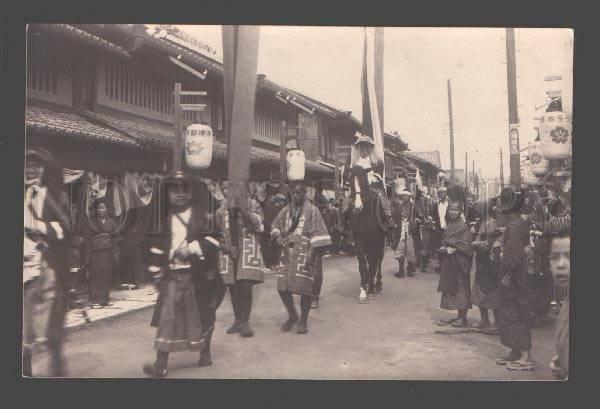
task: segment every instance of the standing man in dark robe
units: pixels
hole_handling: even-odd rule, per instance
[[[158,328],[154,346],[157,351],[156,361],[143,367],[145,374],[154,377],[166,377],[169,353],[184,350],[200,352],[199,367],[212,365],[210,349],[216,316],[216,310],[222,301],[225,289],[218,271],[219,235],[212,220],[214,216],[207,204],[212,197],[201,198],[193,179],[179,171],[163,180],[163,186],[167,196],[165,207],[167,211],[162,224],[165,230],[150,251],[153,262],[149,269],[158,281],[159,294],[152,319],[151,325]]]
[[[329,252],[333,254],[338,254],[339,250],[341,235],[342,230],[343,232],[343,227],[341,215],[339,209],[335,205],[335,201],[332,197],[328,203],[327,207],[322,213],[324,221],[327,227],[329,233],[332,239],[332,244],[329,248]]]
[[[68,265],[71,236],[68,198],[62,184],[62,170],[51,153],[43,148],[37,148],[26,151],[25,176],[24,233],[23,297],[23,376],[32,377],[32,354],[40,345],[47,345],[50,355],[50,377],[62,377],[66,375],[63,354],[64,322],[68,301]]]
[[[521,192],[517,192],[511,187],[506,187],[501,193],[498,207],[506,216],[506,228],[500,265],[499,277],[501,284],[501,289],[498,310],[497,324],[500,334],[500,340],[501,344],[511,349],[508,354],[497,359],[496,364],[505,365],[510,370],[534,370],[535,366],[532,360],[532,343],[529,310],[530,295],[529,280],[526,262],[526,248],[529,244],[529,232],[527,224],[520,216],[520,211],[524,203],[524,198]]]
[[[318,265],[320,258],[318,253],[322,248],[331,244],[331,239],[321,215],[318,209],[306,199],[306,187],[303,181],[293,181],[290,185],[292,202],[282,210],[274,221],[272,227],[272,236],[280,241],[283,248],[282,268],[278,268],[278,288],[280,296],[288,312],[288,320],[282,325],[281,330],[288,333],[297,322],[297,334],[307,334],[307,321],[313,296],[316,290],[314,282],[318,280],[319,268],[322,274],[322,267]],[[301,316],[298,317],[293,298],[293,294],[300,295]]]
[[[222,189],[226,200],[223,206],[216,212],[216,225],[221,234],[220,272],[224,283],[229,288],[234,314],[234,322],[227,332],[229,334],[238,333],[244,337],[251,337],[255,334],[250,326],[249,322],[252,305],[252,289],[253,285],[264,282],[263,262],[260,247],[259,235],[264,231],[263,224],[263,214],[259,204],[256,200],[249,198],[247,206],[240,206],[233,202],[234,195],[230,185],[224,184]]]

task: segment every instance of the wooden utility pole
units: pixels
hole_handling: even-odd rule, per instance
[[[450,78],[447,81],[448,102],[449,122],[450,144],[450,153],[451,171],[450,178],[454,183],[455,179],[455,173],[454,150],[454,145],[453,122],[452,104],[451,93],[451,89]]]
[[[465,152],[465,186],[467,193],[469,190],[468,179],[468,154],[469,153]]]
[[[516,77],[516,64],[515,45],[514,28],[506,28],[506,35],[507,71],[507,81],[509,117],[509,135],[510,157],[510,182],[514,189],[520,189],[521,185],[520,158],[519,137],[519,124],[517,98]]]
[[[182,136],[181,113],[181,83],[175,83],[174,96],[174,134],[175,138],[174,145],[172,167],[173,165],[173,171],[181,171],[182,169],[181,161],[182,157]]]
[[[503,162],[503,153],[501,147],[500,149],[500,185],[501,189],[504,189],[504,179]]]

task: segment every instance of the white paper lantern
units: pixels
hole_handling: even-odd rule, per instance
[[[541,150],[545,159],[550,160],[562,160],[566,159],[570,156],[572,139],[572,129],[571,124],[566,114],[562,111],[546,112],[541,120],[539,130],[541,145]]]
[[[185,142],[185,154],[187,166],[192,169],[197,169],[201,170],[206,169],[210,166],[213,153],[213,144],[214,138],[212,130],[208,125],[202,124],[192,124],[186,129]]]
[[[287,173],[288,181],[293,181],[304,180],[305,174],[305,154],[302,150],[298,149],[293,149],[287,152]]]
[[[533,174],[537,176],[544,176],[548,172],[549,166],[549,162],[543,155],[541,146],[541,142],[537,141],[533,141],[535,142],[529,143],[528,150],[529,161]]]
[[[531,165],[529,161],[526,161],[522,163],[521,168],[521,177],[522,185],[536,185],[540,183],[540,181],[533,173]]]
[[[398,194],[406,189],[406,179],[401,177],[394,180],[394,193],[397,194]]]

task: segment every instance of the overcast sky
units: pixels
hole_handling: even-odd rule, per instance
[[[505,175],[508,175],[508,116],[505,30],[501,28],[384,28],[384,83],[385,129],[398,131],[413,151],[440,150],[444,168],[450,168],[448,124],[447,79],[451,79],[455,130],[455,152],[456,168],[464,168],[466,151],[469,155],[469,170],[475,158],[475,166],[487,177],[497,177],[499,173],[499,147],[505,152]],[[274,81],[341,109],[351,111],[361,120],[361,94],[360,83],[363,29],[359,27],[297,27],[261,26],[258,71]],[[535,107],[545,103],[545,90],[561,88],[560,82],[552,84],[544,81],[545,75],[562,75],[564,63],[563,43],[571,32],[564,29],[516,29],[517,69],[517,85],[522,148],[535,137]],[[217,49],[220,58],[222,51],[220,26],[178,26],[190,34]]]

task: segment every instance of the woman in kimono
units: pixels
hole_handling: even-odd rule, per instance
[[[532,346],[529,304],[531,298],[525,248],[530,244],[529,232],[527,222],[519,215],[524,202],[523,195],[509,187],[500,192],[499,208],[506,216],[506,228],[500,265],[500,276],[501,290],[498,309],[497,324],[500,334],[500,340],[501,344],[511,349],[509,353],[497,359],[496,363],[500,365],[506,365],[509,370],[534,370],[535,366],[532,360]]]
[[[225,199],[222,206],[216,211],[216,225],[221,234],[220,274],[224,284],[228,286],[234,313],[234,322],[227,332],[229,334],[238,333],[243,337],[251,337],[255,334],[250,326],[249,321],[252,305],[252,286],[264,282],[263,261],[259,235],[264,231],[263,220],[263,213],[259,203],[254,198],[248,198],[247,206],[237,206],[233,201],[233,194],[231,186],[224,182],[222,189]]]
[[[155,363],[143,365],[144,373],[152,377],[166,377],[168,360],[170,352],[191,351],[200,353],[198,365],[202,367],[212,365],[210,346],[215,322],[216,310],[223,299],[224,287],[218,273],[218,253],[220,245],[217,231],[211,228],[212,212],[204,206],[212,199],[210,195],[206,197],[194,196],[193,180],[179,171],[163,181],[167,196],[165,232],[160,234],[151,250],[152,265],[148,269],[156,278],[159,294],[150,326],[158,327],[154,345],[157,352]]]
[[[306,200],[306,188],[303,181],[293,181],[290,186],[292,201],[288,206],[284,207],[272,224],[272,236],[281,242],[283,249],[282,265],[277,272],[279,294],[288,312],[288,320],[282,325],[281,330],[288,333],[297,322],[297,334],[307,334],[307,321],[314,292],[315,275],[319,267],[317,263],[319,263],[318,250],[331,244],[331,239],[318,208]],[[299,319],[295,307],[292,293],[300,295],[301,314]]]
[[[91,308],[101,308],[112,305],[109,300],[112,277],[114,266],[118,264],[118,242],[119,238],[118,231],[118,227],[115,221],[108,216],[108,203],[102,199],[99,199],[94,202],[94,217],[90,219],[87,226],[86,241],[86,263],[89,274],[89,291]]]
[[[498,277],[499,271],[501,248],[503,240],[503,236],[495,216],[495,212],[492,208],[492,202],[484,204],[483,217],[483,221],[480,225],[478,235],[473,243],[473,247],[475,252],[475,274],[472,286],[471,296],[471,300],[473,304],[479,307],[481,318],[481,322],[475,326],[479,329],[487,329],[492,327],[489,317],[489,310],[494,311],[494,317],[496,322],[496,310],[498,306],[500,289]],[[493,331],[497,330],[494,323]]]
[[[442,246],[440,250],[444,255],[442,262],[438,288],[438,292],[442,292],[441,303],[441,308],[448,310],[458,310],[458,317],[443,322],[456,327],[468,327],[467,312],[471,308],[470,297],[470,274],[473,252],[470,229],[461,217],[465,203],[453,201],[448,205],[448,222],[442,238]]]
[[[71,238],[71,223],[68,209],[68,197],[63,188],[61,168],[51,153],[41,147],[27,150],[25,169],[23,289],[23,376],[32,376],[32,356],[34,351],[41,346],[47,346],[50,353],[50,377],[65,377],[65,366],[62,349],[64,334],[64,321],[67,309],[67,292],[69,287],[67,263]]]

